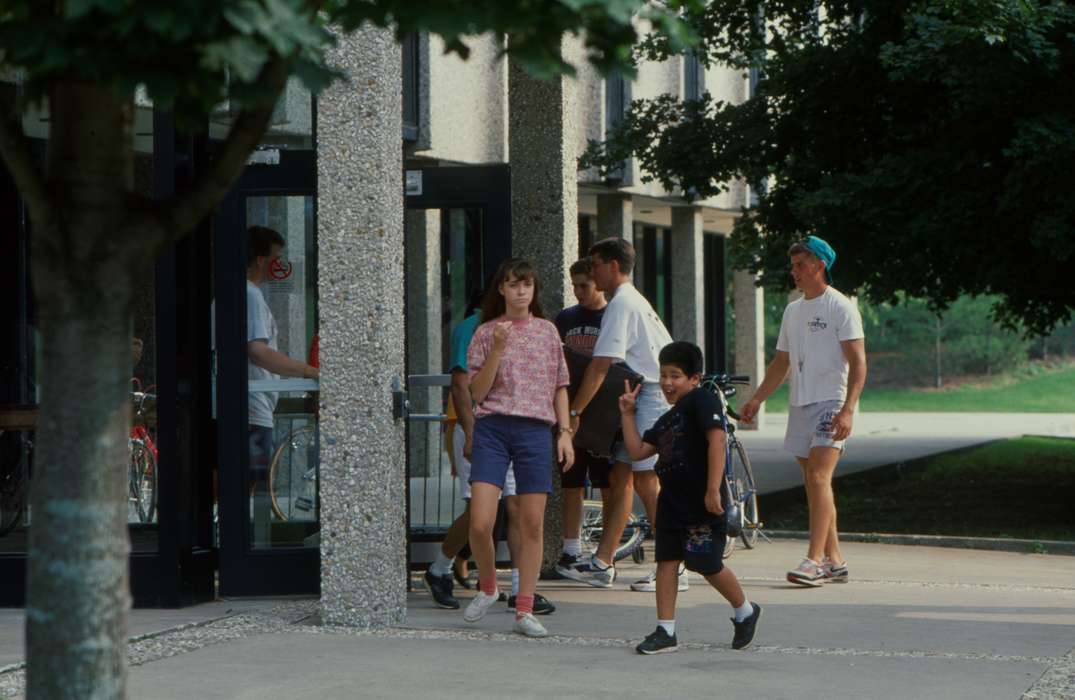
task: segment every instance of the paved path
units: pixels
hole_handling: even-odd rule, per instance
[[[930,455],[968,447],[994,440],[1027,435],[1043,435],[1075,438],[1075,413],[1056,414],[1008,413],[860,413],[856,418],[853,434],[837,470],[838,475],[911,460]],[[801,485],[801,472],[796,462],[783,448],[783,438],[787,422],[787,414],[767,414],[763,429],[756,431],[740,431],[740,437],[747,447],[761,494]]]
[[[131,643],[130,697],[135,698],[435,698],[736,698],[977,698],[1075,698],[1075,558],[869,544],[846,545],[853,582],[810,590],[791,587],[781,574],[801,556],[803,543],[780,541],[737,553],[728,562],[744,582],[749,597],[766,609],[752,650],[730,651],[729,608],[697,578],[680,600],[678,623],[682,649],[676,654],[640,658],[631,647],[654,626],[653,595],[627,591],[625,584],[647,569],[625,566],[614,590],[599,590],[572,583],[542,584],[541,589],[560,609],[544,620],[552,636],[544,640],[527,640],[510,633],[511,616],[496,609],[477,625],[465,625],[459,612],[435,609],[421,588],[410,595],[410,612],[404,627],[373,633],[321,626],[316,601],[262,601],[224,602],[183,611],[135,611],[136,626],[147,631],[185,620],[198,623]],[[21,671],[0,673],[0,694],[20,691]],[[0,650],[9,660],[20,653],[0,637]]]

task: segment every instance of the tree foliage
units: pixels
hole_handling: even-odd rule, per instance
[[[788,243],[811,232],[827,238],[840,254],[834,271],[838,286],[862,291],[879,301],[894,301],[900,291],[942,310],[962,295],[994,295],[993,313],[1003,322],[1039,333],[1070,317],[1075,298],[1070,272],[1075,260],[1075,204],[1070,185],[1075,158],[1075,9],[1069,3],[1026,0],[714,0],[686,15],[702,39],[697,52],[704,63],[756,71],[757,84],[748,100],[736,105],[711,98],[688,103],[669,96],[635,102],[620,128],[605,142],[592,144],[581,164],[611,169],[626,156],[638,158],[648,177],[692,197],[714,196],[736,177],[755,184],[761,196],[736,224],[731,246],[738,265],[761,271],[767,285],[784,287]],[[646,40],[641,53],[652,60],[674,56],[675,48],[659,37]]]

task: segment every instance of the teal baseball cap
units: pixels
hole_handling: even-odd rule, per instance
[[[825,273],[827,282],[832,285],[832,279],[831,270],[835,263],[836,259],[836,253],[829,243],[822,239],[816,236],[810,235],[801,240],[801,245],[811,252],[820,260],[825,263]]]

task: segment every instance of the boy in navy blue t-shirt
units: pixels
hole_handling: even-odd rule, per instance
[[[722,407],[716,396],[698,386],[702,376],[703,360],[701,350],[690,342],[678,341],[665,346],[659,354],[661,389],[671,407],[644,435],[639,435],[633,415],[638,389],[628,390],[619,399],[625,445],[632,459],[641,460],[657,454],[659,459],[655,469],[660,482],[655,539],[655,558],[658,564],[656,586],[658,627],[636,647],[639,653],[651,654],[676,651],[675,618],[678,572],[681,563],[705,578],[733,607],[734,649],[745,648],[753,639],[762,607],[748,601],[734,573],[725,567],[722,560],[726,533],[724,506],[728,498],[724,477],[726,437],[722,421]]]

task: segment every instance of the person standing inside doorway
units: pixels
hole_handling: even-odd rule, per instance
[[[836,513],[831,482],[836,467],[852,428],[854,415],[867,375],[862,319],[854,303],[832,287],[831,270],[837,256],[828,242],[810,235],[789,248],[792,278],[803,296],[785,307],[775,354],[754,396],[739,410],[744,421],[752,423],[762,403],[790,376],[789,416],[784,448],[794,455],[802,469],[809,510],[810,539],[806,558],[795,568],[787,572],[787,581],[804,586],[818,586],[827,581],[846,582],[850,573],[838,542]]]
[[[540,291],[536,269],[526,260],[511,258],[500,265],[483,305],[482,320],[469,346],[467,358],[471,394],[476,407],[471,468],[470,545],[479,569],[479,590],[463,613],[465,622],[478,622],[498,599],[493,532],[497,507],[509,468],[514,469],[520,545],[514,560],[520,572],[514,631],[533,638],[548,634],[533,615],[535,590],[542,557],[543,520],[547,496],[551,489],[554,458],[567,471],[573,463],[572,429],[569,423],[567,389],[570,380],[557,328],[544,318],[538,298]],[[552,428],[557,427],[558,436],[554,444]]]
[[[272,380],[283,376],[315,379],[319,378],[319,369],[279,351],[277,325],[260,287],[268,280],[270,267],[282,254],[286,242],[279,232],[263,226],[250,226],[247,232],[247,276],[246,293],[248,380]],[[249,426],[249,469],[254,488],[254,502],[255,544],[262,547],[269,544],[268,472],[274,449],[273,439],[274,413],[278,396],[277,392],[251,391],[248,396]]]
[[[651,305],[629,280],[635,261],[635,250],[631,244],[621,238],[607,238],[594,244],[590,250],[594,280],[611,298],[604,315],[600,333],[593,352],[594,358],[588,366],[571,408],[573,427],[577,426],[605,378],[612,362],[625,362],[629,368],[643,377],[642,387],[637,397],[634,417],[640,434],[645,434],[669,408],[660,386],[659,352],[673,340]],[[659,486],[654,470],[657,460],[656,455],[634,461],[621,441],[614,449],[609,498],[604,504],[608,526],[604,528],[598,548],[590,558],[561,573],[597,587],[611,587],[615,579],[614,556],[633,504],[633,491],[637,491],[651,523],[656,526],[656,509]],[[632,585],[633,590],[655,591],[655,572]],[[686,572],[680,578],[680,591],[686,587]]]
[[[611,464],[607,458],[595,456],[576,447],[574,467],[561,475],[563,492],[563,552],[554,570],[559,574],[570,573],[581,556],[581,531],[583,510],[584,490],[588,480],[590,485],[601,490],[603,501],[609,498],[609,475]],[[582,355],[591,357],[600,333],[603,315],[608,303],[601,289],[597,287],[593,277],[592,262],[588,257],[575,262],[569,269],[573,292],[579,304],[564,309],[557,315],[555,323],[566,348]],[[577,391],[582,379],[582,373],[569,364],[571,375],[571,392]]]

